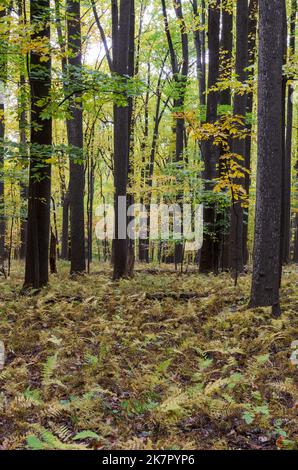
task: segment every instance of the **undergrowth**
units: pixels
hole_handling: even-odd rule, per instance
[[[5,365],[0,374],[0,443],[2,449],[209,449],[298,449],[298,368],[290,361],[292,341],[298,340],[298,274],[294,267],[288,268],[284,275],[282,290],[282,318],[273,319],[268,308],[247,309],[251,276],[241,277],[236,289],[228,275],[204,276],[193,273],[179,275],[171,271],[152,273],[139,266],[134,279],[116,283],[111,281],[109,268],[105,266],[106,274],[101,272],[69,280],[67,266],[60,264],[59,275],[51,277],[50,286],[40,292],[21,295],[22,271],[18,268],[9,280],[0,280],[0,338],[4,343],[6,351]],[[190,292],[198,295],[191,298],[176,298],[173,294]]]

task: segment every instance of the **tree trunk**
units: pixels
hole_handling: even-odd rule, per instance
[[[51,86],[51,59],[45,62],[43,57],[32,50],[30,64],[31,108],[31,146],[29,181],[28,221],[25,276],[25,287],[40,288],[48,283],[49,234],[50,224],[51,169],[51,165],[45,162],[51,151],[50,147],[52,143],[52,118],[42,119],[42,113],[43,109],[40,105],[40,100],[44,99],[49,95]],[[34,28],[38,25],[38,32],[33,33],[33,39],[45,41],[50,47],[50,27],[47,19],[50,14],[50,0],[31,1],[31,23]]]
[[[85,178],[83,160],[83,136],[82,105],[76,102],[80,96],[80,92],[74,94],[74,98],[70,101],[70,111],[71,117],[68,123],[67,129],[68,135],[68,143],[71,147],[70,154],[69,177],[70,222],[71,256],[71,274],[79,274],[85,272],[86,268],[85,251],[84,201],[84,194]],[[82,63],[81,58],[81,38],[80,3],[73,0],[67,0],[68,47],[69,59],[69,76],[71,87],[79,86],[78,82],[80,79],[80,71]]]
[[[248,33],[248,65],[253,68],[253,69],[250,73],[254,76],[254,67],[256,54],[256,42],[257,26],[258,4],[258,0],[251,0],[249,6]],[[245,266],[249,260],[248,243],[248,234],[249,214],[248,209],[243,213],[243,261]],[[250,172],[251,168],[251,153],[252,137],[251,139],[252,124],[248,122],[247,126],[249,134],[245,140],[245,166]],[[252,116],[254,98],[253,91],[247,94],[246,110],[248,115]],[[245,177],[245,184],[244,184],[247,195],[249,196],[251,179],[250,174],[246,174]]]
[[[285,151],[285,162],[284,185],[284,205],[283,209],[284,217],[283,221],[284,223],[283,231],[284,233],[282,253],[282,261],[285,265],[290,262],[290,249],[291,227],[291,171],[292,149],[293,112],[293,102],[294,92],[293,83],[288,84],[287,114],[286,136]],[[290,54],[294,56],[295,52],[295,40],[296,22],[297,0],[292,0],[291,7],[290,36]],[[289,77],[291,81],[295,77]]]
[[[194,28],[194,41],[196,52],[196,58],[197,74],[199,89],[200,105],[205,105],[206,100],[205,96],[206,86],[206,79],[204,75],[205,71],[205,64],[203,67],[203,60],[205,60],[205,57],[203,57],[202,36],[200,29],[201,22],[199,13],[198,12],[198,4],[197,0],[193,0],[192,4],[195,23]]]
[[[230,267],[236,278],[238,273],[242,272],[244,266],[243,245],[243,209],[240,201],[233,201],[231,211],[231,222],[229,238],[229,259]],[[244,83],[247,77],[246,70],[248,62],[248,0],[238,0],[237,5],[236,28],[236,74],[239,82]],[[234,105],[233,114],[245,118],[246,114],[246,94],[241,93],[237,93],[234,98]],[[234,153],[243,157],[245,156],[245,139],[234,139],[232,148]],[[244,187],[245,184],[243,179],[239,179],[234,182]]]
[[[4,178],[4,149],[5,127],[5,119],[4,115],[5,107],[4,101],[5,97],[5,90],[7,78],[7,49],[6,42],[5,38],[0,40],[0,48],[1,52],[0,59],[0,264],[2,265],[4,261],[5,257],[5,234],[6,230],[5,215],[5,201]],[[5,8],[0,10],[0,21],[4,20],[5,25],[5,17],[7,13]]]
[[[230,79],[232,74],[232,67],[231,60],[232,62],[233,42],[233,13],[229,11],[228,7],[229,7],[227,0],[222,0],[222,28],[221,49],[222,57],[221,72],[224,72],[225,79]],[[221,92],[220,97],[220,105],[231,105],[231,91],[229,87]]]
[[[281,25],[283,21],[284,0],[259,0],[260,22],[259,33],[258,102],[258,153],[257,176],[257,191],[255,225],[254,261],[251,298],[250,307],[263,306],[272,306],[274,315],[280,315],[279,296],[280,270],[281,208],[282,173],[282,98],[283,36]]]
[[[113,249],[114,271],[113,276],[114,280],[120,279],[126,275],[128,255],[127,230],[127,188],[128,176],[127,172],[129,155],[129,108],[128,103],[124,106],[120,106],[115,103],[114,108],[114,174],[115,196],[115,237],[113,245]],[[131,0],[120,0],[120,15],[118,12],[118,4],[117,0],[112,0],[113,42],[113,70],[124,82],[128,73],[129,55],[130,18]],[[127,98],[125,92],[123,98]]]
[[[204,237],[200,260],[200,272],[217,272],[219,261],[219,241],[220,235],[216,229],[216,207],[214,202],[210,201],[204,205]],[[217,82],[219,75],[219,41],[220,21],[219,0],[213,6],[209,6],[208,35],[209,59],[208,87],[209,91]],[[214,146],[211,139],[203,144],[203,157],[205,166],[203,176],[205,180],[205,190],[212,191],[213,187],[213,182],[219,173],[217,168],[219,156],[218,148]],[[206,121],[213,124],[217,118],[218,92],[212,90],[207,97],[207,110]]]

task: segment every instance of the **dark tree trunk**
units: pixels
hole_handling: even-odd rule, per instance
[[[284,205],[283,209],[284,219],[283,218],[284,225],[283,229],[284,235],[282,253],[282,262],[285,264],[290,262],[290,250],[291,228],[291,172],[292,150],[292,141],[293,119],[293,102],[294,90],[293,85],[291,82],[288,86],[287,113],[286,135],[285,152],[284,186]],[[290,54],[295,55],[295,40],[296,22],[297,0],[292,0],[291,7],[290,36]],[[295,77],[290,77],[288,78],[292,79]]]
[[[227,79],[231,78],[232,70],[232,66],[231,62],[232,60],[233,38],[233,13],[230,12],[228,8],[229,6],[227,0],[222,0],[222,34],[221,43],[222,63],[221,72],[224,72],[225,78]],[[221,92],[220,97],[220,105],[231,105],[231,91],[229,87]]]
[[[219,239],[220,235],[216,229],[216,208],[214,202],[208,202],[204,208],[204,237],[200,260],[200,272],[217,272],[219,261]],[[209,7],[208,34],[209,60],[208,89],[212,88],[217,82],[219,75],[219,41],[220,21],[219,0],[217,0],[215,4]],[[219,155],[218,148],[214,146],[211,139],[203,144],[203,157],[205,166],[203,176],[206,181],[205,185],[205,189],[211,191],[213,187],[213,182],[219,173],[217,168]],[[217,118],[218,92],[213,91],[208,93],[207,102],[207,110],[206,121],[213,124]]]
[[[71,250],[71,274],[79,274],[85,272],[86,268],[85,251],[84,201],[84,194],[85,178],[83,160],[83,133],[82,106],[73,100],[70,103],[70,111],[71,117],[68,123],[67,129],[68,133],[68,142],[71,147],[70,153],[69,184],[70,210],[70,228]],[[68,26],[68,39],[69,65],[69,74],[70,82],[72,87],[79,86],[80,76],[80,71],[82,63],[81,56],[81,38],[80,3],[73,0],[67,0]],[[73,96],[76,98],[80,97],[80,91]]]
[[[244,266],[243,245],[243,209],[240,201],[233,201],[231,211],[231,222],[229,238],[229,259],[230,267],[236,278],[238,273],[242,272]],[[238,0],[237,5],[236,28],[236,74],[239,82],[244,83],[247,77],[246,70],[248,62],[248,0]],[[240,116],[245,119],[246,113],[246,94],[237,93],[234,98],[234,107],[233,111],[234,115]],[[243,157],[245,156],[245,139],[234,139],[232,148],[234,153]],[[245,185],[244,180],[240,179],[235,181],[236,184]]]
[[[200,34],[201,40],[201,50],[202,56],[201,63],[202,69],[201,84],[202,100],[202,104],[206,106],[206,34],[205,30],[206,22],[206,7],[205,0],[201,0],[202,10],[202,30]]]
[[[127,205],[127,194],[129,147],[129,107],[128,103],[124,106],[118,106],[115,102],[114,109],[114,174],[115,196],[115,237],[113,245],[113,249],[114,271],[113,275],[114,281],[126,275],[128,255],[127,230],[127,215],[126,211]],[[120,15],[118,12],[118,4],[117,0],[112,0],[113,41],[113,70],[124,81],[128,73],[129,57],[130,18],[131,0],[120,0]]]
[[[25,259],[26,253],[27,222],[28,191],[28,183],[27,179],[28,175],[27,148],[26,129],[27,123],[26,112],[24,108],[25,104],[24,88],[25,84],[25,78],[22,70],[20,79],[20,83],[21,89],[20,105],[21,109],[20,111],[19,122],[20,144],[21,146],[20,150],[21,157],[24,161],[23,168],[24,174],[23,178],[20,183],[20,198],[21,202],[20,219],[20,258],[21,260]]]
[[[25,287],[40,288],[48,283],[49,234],[50,224],[51,169],[50,165],[44,161],[49,157],[52,140],[52,119],[42,119],[41,115],[43,110],[39,103],[49,95],[51,84],[51,59],[45,62],[39,54],[32,51],[30,63],[31,107],[31,145],[29,184],[28,219],[25,276]],[[50,27],[47,19],[50,12],[50,0],[39,0],[38,2],[31,0],[31,23],[35,28],[38,24],[38,32],[34,32],[33,39],[46,41],[50,45]]]
[[[57,274],[57,262],[56,264],[57,258],[57,239],[53,231],[51,229],[50,248],[50,270],[51,274]]]
[[[194,41],[196,52],[196,58],[197,74],[199,89],[200,105],[205,105],[206,100],[205,96],[206,88],[205,64],[203,66],[203,61],[205,61],[205,57],[203,57],[202,36],[200,29],[201,24],[201,20],[200,16],[198,12],[198,4],[197,0],[193,0],[192,4],[195,23],[194,30]]]
[[[67,192],[64,196],[62,202],[62,227],[61,248],[61,259],[66,260],[70,260],[70,255],[69,234],[69,192]]]
[[[128,118],[128,165],[127,170],[129,181],[131,181],[133,177],[134,140],[134,132],[135,122],[134,111],[135,104],[134,100],[131,96],[128,100],[129,113]],[[130,11],[130,16],[129,43],[128,66],[128,73],[129,77],[133,77],[135,72],[135,1],[131,0]],[[126,275],[131,278],[133,275],[135,260],[135,244],[133,239],[128,238],[128,247],[127,260]],[[134,204],[134,195],[129,193],[127,205],[130,207]],[[134,215],[128,215],[128,223],[134,223]]]
[[[4,182],[4,141],[5,135],[4,112],[5,111],[4,98],[5,89],[7,78],[7,53],[6,38],[0,40],[0,48],[1,52],[0,59],[0,264],[2,265],[5,258],[5,234],[6,230],[5,215]],[[1,23],[5,19],[6,13],[6,8],[0,10],[0,17]]]
[[[250,73],[254,76],[254,69],[256,50],[257,19],[258,11],[258,0],[251,0],[249,6],[248,33],[248,65],[253,68],[253,69]],[[249,260],[248,243],[248,232],[249,214],[247,209],[243,214],[243,261],[245,266]],[[252,140],[251,138],[252,124],[248,121],[247,126],[249,133],[245,141],[245,166],[250,172],[251,168],[251,148]],[[246,107],[247,112],[251,117],[253,109],[253,101],[254,99],[253,92],[247,93],[247,100]],[[251,181],[250,174],[245,174],[245,189],[248,196],[250,192],[250,185]]]
[[[66,260],[70,260],[70,254],[69,219],[70,204],[69,195],[69,188],[66,192],[65,181],[63,181],[62,188],[62,213],[63,211],[62,220],[62,226],[61,249],[61,259]],[[63,84],[64,98],[66,99],[68,95],[68,90],[67,86],[68,80],[68,71],[66,53],[66,43],[65,39],[63,35],[60,8],[60,0],[54,0],[55,8],[55,19],[58,42],[60,47],[62,72],[64,80]],[[67,132],[67,136],[69,136],[71,132],[71,120],[67,120],[66,123]]]
[[[283,55],[284,51],[283,42],[283,32],[281,26],[283,22],[284,0],[259,0],[260,22],[259,32],[258,103],[258,154],[257,177],[257,191],[255,225],[254,261],[251,298],[250,306],[254,307],[259,306],[272,306],[274,315],[280,314],[279,300],[281,219],[282,162],[282,79]]]

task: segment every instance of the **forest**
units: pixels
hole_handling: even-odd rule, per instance
[[[0,451],[31,450],[166,451],[298,451],[298,27],[297,0],[0,0]]]

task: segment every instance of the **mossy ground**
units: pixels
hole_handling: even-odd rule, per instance
[[[250,275],[241,277],[236,289],[229,275],[203,276],[193,272],[181,276],[165,266],[159,274],[139,265],[134,279],[113,283],[109,266],[100,267],[100,272],[74,279],[68,278],[68,266],[60,264],[58,276],[52,276],[50,285],[39,293],[21,296],[22,268],[17,266],[10,280],[0,280],[0,337],[6,348],[5,368],[0,372],[0,443],[2,449],[43,448],[150,449],[269,449],[298,447],[298,368],[290,361],[292,341],[298,340],[298,274],[295,267],[285,268],[282,290],[282,318],[273,320],[269,309],[248,309]],[[196,293],[197,297],[187,299],[176,296],[183,292]]]

